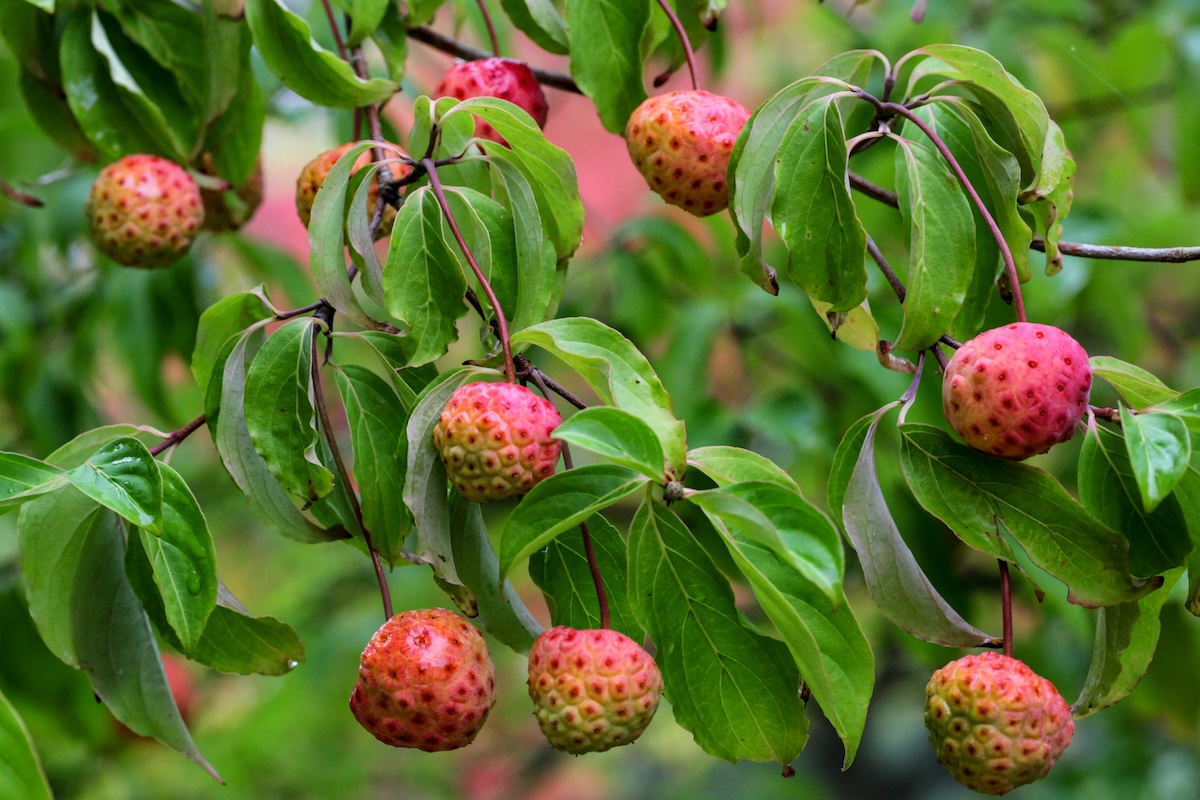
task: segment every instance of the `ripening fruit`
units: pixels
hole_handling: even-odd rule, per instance
[[[947,421],[968,445],[984,452],[1017,461],[1048,451],[1051,447],[1072,437],[1076,423],[1087,413],[1092,377],[1087,354],[1073,338],[1056,327],[1031,323],[1014,323],[984,332],[961,346],[947,365],[942,385],[943,406]]]
[[[935,672],[926,689],[925,724],[939,761],[963,786],[980,793],[998,795],[1045,777],[1070,743],[1075,729],[1070,709],[1051,682],[1039,676],[1018,660],[992,651],[955,660]]]
[[[559,625],[542,633],[530,649],[528,687],[539,727],[553,748],[570,753],[600,752],[635,741],[651,721],[662,695],[662,677],[654,659],[640,646],[626,635],[610,629],[580,630]]]
[[[220,233],[239,230],[253,215],[261,204],[264,196],[264,177],[261,157],[254,171],[245,182],[229,191],[200,189],[205,212],[202,230]]]
[[[482,727],[495,701],[495,669],[482,634],[459,615],[444,609],[425,609],[400,612],[378,629],[362,653],[358,680],[350,698],[350,709],[359,723],[379,740],[392,746],[417,748],[429,752],[451,750],[469,745]]]
[[[450,479],[463,497],[479,502],[498,500],[529,492],[537,483],[554,474],[562,443],[551,435],[562,420],[553,404],[522,386],[505,383],[477,382],[462,386],[451,396],[434,429],[434,440]]]
[[[91,238],[99,250],[120,265],[143,268],[165,267],[179,259],[189,250],[204,219],[204,211],[199,188],[188,172],[174,162],[153,155],[136,154],[123,157],[104,168],[95,181],[85,207]]]
[[[548,115],[549,106],[540,84],[526,63],[512,59],[493,57],[477,60],[460,62],[454,65],[445,76],[435,91],[435,98],[453,97],[461,101],[475,97],[496,97],[513,103],[527,112],[540,128],[545,126]],[[475,133],[477,137],[505,144],[505,139],[490,125],[477,117]]]
[[[317,193],[338,160],[358,143],[348,142],[313,158],[302,170],[297,179],[295,199],[298,214],[303,224],[308,228]],[[391,232],[397,210],[388,204],[384,210],[379,227],[376,231],[376,239],[386,236]],[[369,215],[373,215],[378,201],[379,184],[378,173],[373,177],[368,191]],[[394,163],[389,165],[394,179],[400,179],[411,172],[411,168],[404,164]],[[356,161],[354,171],[356,172],[372,163],[372,150],[365,150]],[[384,151],[390,156],[390,151]]]
[[[739,134],[749,116],[749,111],[732,99],[700,90],[672,92],[648,98],[630,115],[625,135],[631,159],[650,187],[667,202],[702,217],[721,211],[729,205],[726,173],[730,156]]]

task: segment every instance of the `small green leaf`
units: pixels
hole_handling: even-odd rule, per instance
[[[807,738],[807,722],[799,695],[800,674],[785,643],[758,633],[744,623],[728,582],[673,511],[647,499],[637,511],[630,529],[630,594],[636,615],[655,643],[665,691],[679,725],[692,733],[698,745],[710,754],[734,762],[743,759],[789,763],[801,752]]]
[[[1123,405],[1120,412],[1127,452],[1141,496],[1144,511],[1149,515],[1171,493],[1188,468],[1192,452],[1191,438],[1187,426],[1181,417],[1166,413],[1133,414]]]
[[[317,105],[338,108],[353,108],[379,103],[391,97],[400,87],[390,80],[375,78],[365,81],[360,79],[346,61],[316,44],[309,25],[305,20],[289,11],[279,0],[246,0],[246,20],[253,35],[254,43],[268,69],[287,87]]]
[[[601,627],[598,599],[582,536],[568,532],[559,536],[531,556],[529,564],[530,576],[546,597],[553,623],[583,630]],[[609,608],[611,627],[638,641],[644,640],[644,632],[633,615],[628,594],[628,559],[626,543],[617,529],[602,515],[596,514],[586,520]]]
[[[1194,432],[1200,432],[1200,387],[1185,392],[1165,401],[1161,402],[1146,410],[1150,411],[1161,412],[1177,417],[1182,420],[1187,428]]]
[[[1112,357],[1104,356],[1093,356],[1088,360],[1094,376],[1104,379],[1116,389],[1130,406],[1136,409],[1162,404],[1179,397],[1180,393],[1168,387],[1160,380],[1145,369]]]
[[[560,318],[527,329],[513,336],[513,343],[534,344],[558,356],[578,373],[606,404],[618,407],[640,418],[654,430],[662,446],[668,470],[674,479],[682,479],[686,463],[686,439],[683,423],[674,417],[669,396],[650,364],[631,342],[615,330],[592,318]]]
[[[1178,501],[1185,520],[1193,548],[1185,560],[1188,572],[1188,592],[1185,604],[1189,612],[1196,616],[1200,616],[1200,447],[1192,446],[1192,460],[1177,486],[1173,495]]]
[[[642,39],[651,18],[651,3],[646,0],[607,0],[601,3],[590,0],[566,0],[566,28],[572,32],[571,63],[572,76],[584,94],[593,101],[605,128],[612,133],[623,134],[630,114],[647,97],[642,77],[644,62]]]
[[[15,453],[0,452],[0,513],[66,485],[67,479],[61,470],[37,459]]]
[[[844,438],[838,452],[839,459],[849,464],[854,444],[861,440],[852,471],[845,486],[841,509],[842,520],[848,538],[858,554],[869,593],[877,606],[896,625],[920,639],[948,646],[973,647],[996,642],[994,638],[967,623],[940,595],[925,574],[901,536],[889,510],[878,481],[875,462],[875,435],[879,420],[897,404],[890,404],[859,421]]]
[[[228,341],[256,323],[272,318],[276,313],[266,294],[264,285],[253,290],[234,294],[210,306],[201,316],[196,335],[196,342],[192,357],[192,373],[200,387],[202,394],[206,392],[221,353]]]
[[[311,318],[297,318],[284,324],[269,337],[251,364],[245,382],[245,423],[254,447],[283,487],[292,494],[310,503],[332,491],[333,474],[321,463],[317,454],[318,437],[312,391],[312,364],[316,322]]]
[[[4,694],[0,691],[0,762],[6,766],[0,773],[0,800],[52,800],[52,795],[28,730],[20,716]]]
[[[708,446],[694,449],[688,452],[688,464],[697,468],[720,486],[746,481],[763,481],[773,483],[799,493],[799,488],[793,478],[771,460],[757,453],[740,448],[728,446]]]
[[[163,509],[163,486],[157,463],[143,443],[131,437],[122,437],[107,444],[66,474],[74,486],[102,505],[116,512],[132,524],[157,532],[161,530]]]
[[[898,349],[917,351],[930,347],[950,329],[962,306],[975,269],[975,231],[970,201],[938,151],[921,143],[900,139],[896,151],[896,169],[901,212],[909,229],[909,267],[904,304],[904,323],[895,343]]]
[[[500,576],[508,576],[514,567],[562,533],[646,485],[649,479],[635,471],[618,465],[596,464],[584,466],[558,473],[538,483],[520,502],[507,519],[500,543]]]
[[[510,209],[516,249],[517,297],[514,307],[504,309],[512,315],[509,320],[510,330],[515,332],[543,321],[552,313],[556,254],[554,245],[545,238],[537,196],[524,174],[514,162],[501,159],[490,159],[495,194],[507,200]]]
[[[579,411],[559,425],[554,432],[554,437],[592,451],[616,463],[637,470],[652,480],[661,481],[663,477],[663,449],[653,430],[639,418],[630,413],[617,408],[598,406]]]
[[[563,55],[568,54],[568,35],[566,23],[553,0],[501,0],[501,6],[512,23],[542,49],[548,52]]]
[[[1008,545],[993,531],[1001,524],[1023,548],[1035,564],[1067,585],[1069,601],[1091,608],[1136,600],[1161,584],[1159,580],[1135,581],[1130,575],[1129,544],[1124,537],[1090,515],[1053,477],[1037,468],[992,457],[955,442],[946,432],[932,426],[910,423],[902,426],[901,464],[909,486],[919,503],[969,545],[1005,560]]]

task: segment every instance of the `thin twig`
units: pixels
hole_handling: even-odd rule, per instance
[[[667,16],[674,29],[684,51],[685,58],[689,69],[693,90],[699,89],[694,52],[686,32],[679,18],[666,0],[658,0],[658,4]]]
[[[450,208],[437,173],[437,167],[432,158],[426,157],[422,161],[430,180],[430,184],[438,203],[455,239],[489,300],[499,329],[499,336],[504,356],[506,377],[509,383],[513,383],[516,379],[512,350],[506,317],[497,297],[466,243]]]
[[[322,0],[328,22],[339,56],[344,60],[348,60],[346,48],[331,5],[330,0]]]
[[[1002,559],[998,559],[1001,587],[1003,652],[1004,656],[1013,657],[1013,633],[1011,585],[1008,562]]]
[[[583,410],[588,408],[587,404],[570,391],[533,365],[523,354],[515,354],[514,359],[518,377],[534,379],[539,386],[543,383],[553,392],[578,409]]]
[[[479,60],[492,57],[487,51],[467,45],[441,33],[425,26],[420,26],[406,30],[409,37],[448,54],[467,60]],[[542,85],[582,95],[582,91],[570,76],[566,74],[530,66],[531,71]]]
[[[1082,243],[1058,242],[1058,250],[1064,254],[1088,259],[1167,263],[1182,263],[1200,260],[1200,247],[1147,248],[1112,245],[1098,245]],[[1046,247],[1044,239],[1037,237],[1031,242],[1031,249],[1044,252]]]
[[[891,286],[899,301],[903,303],[906,296],[906,289],[873,239],[868,235],[866,241],[867,250]]]
[[[317,355],[317,336],[314,330],[311,348],[311,382],[313,393],[313,398],[321,428],[325,433],[325,439],[333,459],[338,478],[342,482],[352,509],[361,530],[373,564],[380,590],[385,619],[390,620],[393,615],[392,599],[379,554],[374,546],[370,532],[365,524],[360,503],[339,449],[330,421],[321,383],[319,361]]]
[[[177,445],[183,441],[195,431],[206,423],[206,414],[201,414],[200,416],[181,428],[169,434],[163,442],[149,449],[151,456],[156,456],[173,446]]]
[[[0,178],[0,194],[17,203],[31,207],[38,208],[45,206],[43,201],[36,197],[20,190],[13,186],[4,179]]]
[[[477,4],[484,21],[488,33],[493,55],[498,58],[501,54],[497,34],[490,14],[486,6],[486,0],[477,0]]]

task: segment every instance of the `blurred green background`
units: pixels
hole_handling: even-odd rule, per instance
[[[876,653],[878,683],[860,756],[845,773],[840,742],[814,706],[810,743],[786,781],[776,765],[726,764],[704,755],[672,721],[669,705],[635,746],[577,759],[548,749],[532,720],[524,685],[525,659],[495,645],[500,701],[476,743],[461,752],[428,754],[386,748],[358,727],[346,708],[362,646],[382,620],[370,563],[349,546],[306,547],[273,536],[250,515],[201,432],[172,456],[204,509],[215,538],[222,579],[254,613],[274,615],[294,626],[305,642],[308,660],[282,679],[228,676],[196,668],[190,721],[199,747],[228,783],[220,787],[180,755],[120,731],[82,676],[57,661],[42,645],[26,612],[15,556],[15,515],[0,516],[0,686],[27,722],[59,798],[355,798],[585,800],[592,798],[952,798],[969,796],[934,762],[921,720],[924,684],[932,670],[961,653],[916,642],[877,614],[851,565],[846,587]],[[268,200],[247,235],[205,238],[183,264],[150,274],[99,263],[83,239],[82,203],[97,167],[75,163],[36,129],[16,94],[13,62],[6,55],[0,65],[0,176],[46,201],[42,210],[0,201],[0,449],[44,455],[86,427],[123,420],[173,430],[203,407],[187,369],[198,314],[220,297],[267,281],[281,307],[312,302],[301,227],[292,217],[290,181],[320,142],[332,146],[350,122],[283,93],[274,94],[264,148]],[[1147,246],[1195,245],[1200,210],[1200,0],[1008,0],[1001,2],[931,0],[923,23],[912,22],[910,2],[731,0],[718,37],[709,44],[709,84],[753,107],[839,51],[870,46],[894,58],[926,42],[955,42],[985,49],[1045,99],[1079,165],[1066,241]],[[739,275],[728,217],[698,222],[664,206],[630,178],[620,139],[602,133],[578,99],[551,94],[558,111],[547,134],[579,158],[585,203],[596,212],[585,248],[573,264],[560,314],[596,316],[623,331],[651,357],[688,426],[690,445],[735,444],[764,453],[791,471],[810,498],[821,502],[834,449],[852,421],[900,395],[909,377],[881,369],[874,356],[834,342],[803,296],[788,286],[774,299]],[[1162,639],[1150,672],[1128,700],[1078,724],[1074,743],[1047,780],[1019,791],[1022,798],[1195,798],[1199,784],[1200,624],[1174,601],[1164,609]],[[1139,363],[1178,389],[1200,385],[1200,266],[1068,260],[1060,276],[1045,278],[1038,255],[1025,295],[1030,319],[1066,327],[1089,351]],[[968,551],[904,492],[886,425],[880,435],[880,475],[898,525],[936,586],[972,622],[993,630],[1000,626],[995,564]],[[1027,582],[1016,583],[1016,654],[1074,699],[1086,675],[1095,616],[1053,594],[1039,607]],[[896,211],[857,197],[866,227],[903,275],[904,231]],[[397,609],[449,603],[421,567],[390,575]],[[884,281],[872,276],[872,306],[887,338],[899,328],[899,310]],[[426,91],[446,57],[415,53],[407,94]],[[856,159],[852,168],[886,185],[891,181],[891,155],[881,146]],[[1077,440],[1036,462],[1069,481]],[[936,381],[927,381],[911,419],[940,420]],[[478,354],[475,331],[466,331],[446,365]],[[525,578],[520,590],[545,623],[548,616]],[[1012,316],[998,301],[989,314],[996,325]],[[497,531],[507,505],[487,509]],[[612,156],[611,168],[583,162]]]

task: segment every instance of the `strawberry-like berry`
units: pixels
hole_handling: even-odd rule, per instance
[[[1030,323],[1014,323],[982,333],[959,348],[947,366],[942,385],[944,413],[949,424],[971,447],[1006,459],[1019,460],[1048,451],[1053,446],[1070,438],[1075,426],[1087,411],[1092,377],[1087,354],[1071,336],[1052,326]]]
[[[493,57],[457,63],[445,76],[435,91],[435,98],[453,97],[461,101],[475,97],[496,97],[513,103],[527,112],[539,127],[545,127],[549,107],[541,86],[529,67],[523,62],[507,58]],[[505,144],[503,137],[490,125],[477,118],[475,133],[477,137]]]
[[[119,264],[142,268],[163,268],[179,259],[189,250],[204,219],[204,209],[199,188],[188,172],[174,162],[149,154],[136,154],[123,157],[104,168],[95,181],[85,207],[92,239],[100,251]]]
[[[297,179],[295,201],[298,214],[305,227],[309,225],[317,193],[339,159],[355,146],[358,142],[349,142],[319,154],[304,167]],[[379,226],[376,231],[376,238],[382,238],[391,232],[397,210],[388,204],[384,209]],[[378,173],[372,178],[368,193],[368,219],[373,215],[378,201],[379,189]],[[400,179],[411,172],[411,168],[404,164],[394,163],[389,165],[394,179]],[[354,173],[372,163],[372,150],[365,150],[355,162]],[[391,151],[385,150],[385,155],[391,158]]]
[[[479,502],[498,500],[529,492],[536,484],[553,474],[562,443],[551,435],[562,420],[552,403],[517,384],[478,382],[462,386],[454,392],[440,416],[434,430],[434,440],[452,482],[465,498]]]
[[[959,783],[976,792],[998,795],[1045,777],[1072,740],[1074,725],[1070,709],[1051,682],[1033,672],[1022,661],[993,652],[959,658],[936,671],[926,689],[925,724],[939,761]]]
[[[443,608],[404,611],[392,617],[374,635],[362,653],[358,680],[350,698],[350,709],[361,725],[381,741],[392,746],[417,748],[429,752],[451,750],[469,745],[482,727],[495,701],[495,669],[482,634],[460,616]]]
[[[661,673],[649,653],[627,636],[614,630],[604,629],[580,630],[559,625],[542,633],[530,649],[528,687],[538,725],[553,748],[570,753],[600,752],[632,742],[640,736],[653,717],[662,693]]]
[[[630,116],[625,135],[631,159],[650,187],[667,202],[702,217],[721,211],[728,206],[727,170],[730,155],[740,132],[749,116],[749,111],[732,99],[700,90],[672,92],[646,99]]]

